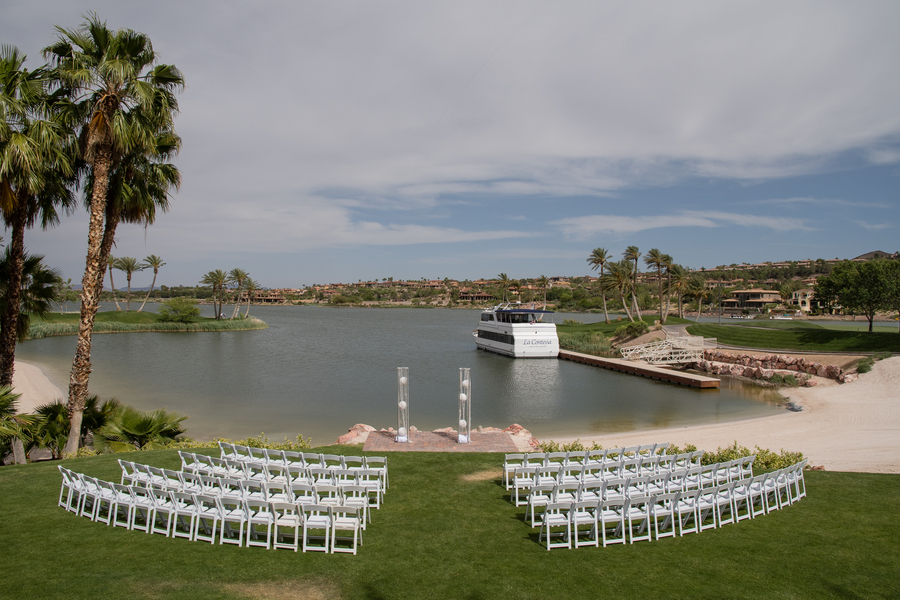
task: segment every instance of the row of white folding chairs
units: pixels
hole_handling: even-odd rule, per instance
[[[530,514],[533,527],[535,523],[537,508],[555,502],[594,500],[600,500],[685,491],[704,488],[749,478],[752,473],[745,477],[739,469],[717,468],[730,463],[723,463],[698,469],[694,467],[688,469],[666,473],[620,478],[613,478],[585,483],[574,481],[561,483],[546,480],[529,488],[524,501],[515,493],[512,499],[517,506],[526,506],[526,520]]]
[[[516,505],[524,505],[521,492],[530,490],[534,486],[560,484],[575,484],[594,485],[610,479],[622,479],[638,477],[666,477],[676,473],[678,478],[687,478],[696,487],[709,486],[749,477],[753,475],[753,464],[756,455],[710,465],[698,466],[688,461],[688,468],[676,468],[674,462],[669,465],[671,469],[654,471],[653,469],[609,469],[601,467],[575,466],[565,467],[554,465],[538,467],[521,467],[514,470],[511,485],[511,498]],[[635,459],[641,461],[646,459]]]
[[[237,477],[249,479],[301,481],[306,478],[304,474],[308,470],[318,474],[316,478],[322,478],[321,471],[334,472],[336,476],[347,479],[354,478],[352,472],[359,469],[380,471],[386,488],[389,487],[386,459],[382,457],[343,457],[339,455],[314,455],[320,457],[335,457],[341,460],[339,464],[330,463],[324,460],[320,462],[292,462],[253,460],[239,460],[231,458],[220,458],[187,452],[178,451],[182,464],[182,470],[199,474],[222,477]],[[287,451],[265,451],[286,453]]]
[[[324,470],[319,478],[311,476],[305,479],[264,481],[251,479],[205,476],[182,471],[173,471],[118,459],[122,472],[122,484],[138,485],[188,493],[196,493],[269,500],[293,490],[297,493],[303,490],[326,489],[362,488],[369,500],[368,506],[378,509],[383,501],[384,488],[383,473],[377,470],[356,470],[348,473],[342,478],[338,477],[336,472]],[[355,489],[350,492],[356,493]]]
[[[347,456],[341,455],[266,449],[242,446],[222,441],[218,442],[220,450],[220,458],[224,459],[263,464],[278,464],[286,466],[299,465],[315,468],[342,469],[363,468],[383,470],[387,481],[387,464],[386,457],[362,456]]]
[[[211,495],[223,498],[290,502],[302,504],[326,504],[341,505],[348,503],[365,507],[367,512],[371,509],[379,509],[382,501],[380,489],[376,481],[359,479],[355,482],[344,482],[340,484],[323,483],[309,484],[304,483],[262,482],[224,478],[219,478],[186,474],[184,486],[151,483],[149,487],[186,493]]]
[[[193,541],[198,540],[223,543],[270,548],[292,548],[296,553],[300,542],[299,528],[303,529],[303,551],[313,550],[356,553],[358,539],[361,544],[368,509],[365,497],[344,495],[345,490],[339,490],[340,502],[322,503],[304,503],[281,500],[268,500],[185,493],[152,487],[128,486],[102,480],[71,471],[59,466],[63,481],[60,493],[59,504],[72,512],[106,524],[149,533],[160,533],[170,537],[183,537]],[[324,529],[323,544],[312,546],[310,533]],[[345,540],[353,543],[348,547],[338,547],[337,542]],[[352,538],[339,537],[338,532],[353,532]],[[288,541],[290,529],[294,533]]]
[[[692,452],[668,455],[663,448],[660,454],[646,454],[621,451],[639,447],[629,447],[620,449],[589,451],[585,453],[547,453],[513,454],[505,455],[504,466],[504,484],[510,489],[509,477],[517,468],[526,467],[558,466],[559,468],[574,469],[584,467],[623,471],[639,471],[656,472],[678,468],[685,468],[692,465],[700,465],[703,454],[702,450]]]
[[[806,495],[803,473],[806,460],[784,469],[711,487],[675,492],[595,499],[572,500],[565,498],[547,504],[541,520],[540,542],[546,538],[547,548],[594,546],[658,539],[699,532],[756,517],[792,504]],[[561,538],[560,542],[552,542],[551,537]]]

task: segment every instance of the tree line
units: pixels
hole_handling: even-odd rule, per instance
[[[818,278],[814,290],[814,298],[824,307],[853,314],[862,314],[868,319],[868,332],[873,331],[873,322],[877,312],[896,312],[900,320],[900,259],[878,259],[862,262],[845,261],[834,266],[830,275]]]

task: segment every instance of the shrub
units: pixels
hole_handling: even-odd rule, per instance
[[[559,332],[559,339],[560,347],[582,353],[596,355],[606,355],[610,353],[612,349],[611,343],[603,334],[596,332],[587,332],[567,333]]]
[[[550,440],[540,443],[539,448],[542,452],[581,452],[589,450],[599,450],[603,448],[599,443],[593,442],[590,447],[586,447],[578,438],[576,440],[568,444],[561,445],[560,443]]]
[[[873,357],[876,361],[885,359],[890,358],[893,356],[891,352],[878,352],[874,353]]]
[[[166,301],[161,304],[158,310],[160,320],[164,322],[175,322],[186,323],[191,322],[200,316],[200,310],[195,301],[180,297],[176,297]]]
[[[859,361],[856,367],[857,371],[861,374],[870,372],[872,370],[874,363],[874,359],[868,357]]]
[[[582,325],[583,321],[576,320],[572,319],[564,319],[563,324],[564,325]]]

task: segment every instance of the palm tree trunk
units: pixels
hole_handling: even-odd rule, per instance
[[[607,302],[605,296],[605,292],[601,291],[601,296],[603,304],[603,307],[605,319],[605,323],[609,324],[610,322],[609,315],[608,317]]]
[[[10,262],[10,269],[7,296],[7,304],[0,325],[2,332],[2,340],[0,340],[0,386],[12,386],[15,364],[15,353],[17,341],[19,311],[22,284],[22,273],[24,262],[24,234],[27,218],[27,199],[18,194],[18,205],[12,218],[11,229],[11,238],[9,246]]]
[[[236,291],[235,306],[233,313],[231,317],[231,321],[235,319],[239,313],[240,308],[241,304],[241,293],[242,287],[239,286]]]
[[[131,278],[131,274],[129,271],[127,274],[127,283],[126,306],[126,312],[130,312],[130,290]]]
[[[624,294],[620,293],[620,296],[622,303],[624,311],[625,309],[626,315],[631,322],[634,322],[634,319],[629,311],[624,295]]]
[[[66,453],[76,453],[79,446],[83,412],[88,393],[88,386],[91,368],[92,335],[96,313],[98,309],[100,285],[104,272],[100,270],[102,266],[102,244],[104,237],[104,219],[106,215],[107,195],[110,167],[112,161],[111,148],[103,146],[96,148],[97,157],[94,162],[94,187],[91,201],[88,243],[85,271],[82,282],[82,298],[78,336],[69,385],[69,395],[67,405],[70,421],[70,429],[65,449]]]
[[[698,303],[698,314],[695,320],[695,322],[699,322],[699,319],[702,313],[702,298],[701,298]]]
[[[116,295],[116,289],[114,285],[113,276],[113,267],[109,265],[109,274],[112,291],[113,298],[118,312],[121,309],[118,303]],[[105,266],[103,271],[105,274],[106,268]]]
[[[154,276],[151,285],[151,287],[146,296],[142,304],[136,312],[141,312],[150,296],[155,286],[155,282],[158,273],[158,269],[154,267]]]
[[[660,324],[665,324],[665,320],[663,314],[663,290],[661,272],[662,264],[657,262],[658,274],[659,303],[660,319]]]
[[[249,289],[248,291],[248,301],[246,309],[244,316],[246,318],[249,314],[250,307],[251,303],[251,294]]]
[[[667,274],[666,299],[666,309],[665,313],[666,317],[669,314],[671,297],[671,273]],[[665,318],[662,323],[665,324]]]

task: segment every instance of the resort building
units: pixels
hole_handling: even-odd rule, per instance
[[[777,291],[760,289],[756,289],[738,290],[731,292],[730,297],[722,300],[722,305],[725,309],[754,310],[762,310],[768,304],[777,304],[781,302],[781,294]]]

